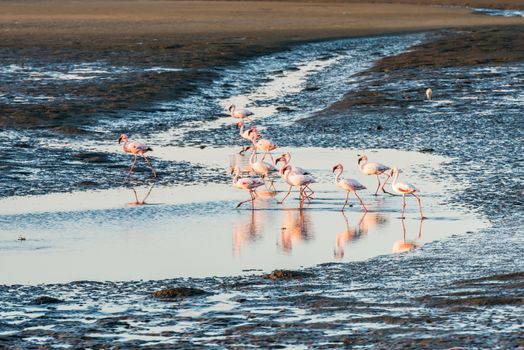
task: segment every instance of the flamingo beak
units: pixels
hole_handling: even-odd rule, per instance
[[[338,166],[334,166],[332,170],[333,174],[338,168]]]
[[[120,144],[122,140],[122,136],[121,135],[118,139],[118,143]]]

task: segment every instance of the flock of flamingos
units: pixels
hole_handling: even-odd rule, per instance
[[[254,126],[251,117],[254,113],[246,109],[237,109],[235,105],[229,106],[229,112],[232,117],[239,120],[237,124],[240,136],[250,142],[249,146],[243,148],[240,154],[244,155],[248,151],[252,151],[249,160],[249,173],[258,175],[241,177],[241,170],[237,164],[232,166],[231,172],[233,176],[232,183],[234,187],[249,191],[250,198],[237,204],[237,208],[250,201],[252,210],[254,207],[254,202],[257,196],[256,189],[262,186],[267,186],[266,179],[268,180],[270,188],[275,191],[273,184],[273,175],[277,173],[289,186],[288,193],[277,203],[282,204],[295,186],[299,191],[301,209],[305,201],[310,202],[315,192],[311,189],[310,185],[315,183],[315,179],[310,172],[302,168],[290,165],[291,154],[285,153],[275,160],[271,152],[279,147],[268,139],[263,138]],[[406,195],[412,195],[417,201],[419,206],[421,219],[424,219],[420,197],[416,194],[420,190],[412,184],[398,181],[399,169],[389,167],[380,163],[370,163],[365,155],[359,155],[357,163],[361,172],[366,175],[375,175],[378,183],[375,195],[381,190],[386,193],[385,187],[390,178],[394,178],[391,185],[393,191],[403,196],[402,215],[403,219],[406,205]],[[357,192],[367,188],[355,179],[345,179],[341,178],[344,169],[341,163],[334,165],[332,172],[336,172],[335,183],[339,188],[346,192],[346,198],[341,210],[344,211],[351,193],[355,194],[365,212],[367,212],[367,208]],[[146,144],[135,142],[129,142],[128,137],[124,133],[118,138],[119,143],[124,142],[122,146],[123,151],[134,155],[134,160],[128,172],[128,177],[130,176],[136,163],[138,155],[142,157],[151,169],[154,177],[158,176],[153,167],[145,154],[153,149]],[[250,128],[246,130],[244,120],[248,120],[251,124]],[[264,161],[268,154],[271,159],[271,164]],[[385,175],[386,179],[381,184],[380,175]],[[258,151],[264,152],[259,160]],[[276,165],[281,162],[283,163],[279,170]]]

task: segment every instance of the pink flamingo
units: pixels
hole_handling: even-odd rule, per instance
[[[290,165],[286,165],[281,168],[279,172],[281,176],[290,186],[288,192],[282,200],[277,203],[281,205],[284,201],[290,194],[292,187],[299,187],[300,197],[300,206],[302,206],[304,200],[306,199],[310,201],[308,196],[305,194],[304,190],[305,186],[315,182],[315,178],[311,175],[305,175],[292,172],[292,168]]]
[[[242,120],[237,123],[237,127],[240,127],[239,134],[241,137],[250,141],[252,141],[253,136],[257,134],[257,132],[256,128],[252,127],[247,130],[244,130],[244,123]]]
[[[429,100],[431,100],[432,94],[432,90],[431,88],[427,88],[425,91],[426,98]]]
[[[335,182],[338,187],[346,191],[347,193],[346,199],[342,209],[343,212],[346,206],[351,192],[354,192],[356,196],[359,200],[366,213],[368,211],[366,207],[356,191],[365,189],[367,188],[355,179],[339,179],[343,171],[343,167],[340,163],[333,166],[333,173],[338,169],[339,171],[335,178]]]
[[[257,133],[252,134],[252,142],[255,147],[256,150],[264,151],[264,155],[262,156],[262,160],[264,160],[266,155],[269,154],[272,161],[272,164],[276,164],[271,153],[271,151],[277,149],[278,147],[276,144],[267,139],[259,139],[260,135],[256,134]]]
[[[273,184],[273,180],[270,178],[270,174],[278,172],[278,169],[274,166],[262,160],[255,160],[257,155],[255,149],[254,151],[254,146],[249,146],[244,150],[253,150],[249,160],[250,165],[253,171],[260,176],[263,180],[267,177],[270,183],[270,186],[274,192],[275,188]]]
[[[128,177],[130,176],[135,164],[136,164],[138,154],[142,156],[152,170],[154,177],[157,176],[155,171],[145,154],[149,151],[154,151],[151,147],[145,144],[134,142],[129,143],[127,135],[121,134],[118,140],[119,144],[123,141],[122,149],[125,153],[129,153],[134,155],[134,160],[132,164],[128,173]]]
[[[264,182],[257,178],[249,178],[247,177],[243,178],[239,178],[240,169],[237,167],[235,167],[232,172],[234,176],[232,180],[232,185],[237,188],[242,189],[248,190],[250,194],[251,198],[245,201],[240,202],[236,207],[237,208],[243,204],[247,202],[251,201],[252,209],[254,208],[254,201],[256,197],[255,189],[265,184]]]
[[[368,163],[368,158],[364,155],[358,155],[358,160],[359,168],[361,172],[367,175],[376,175],[378,182],[378,186],[375,195],[377,195],[379,189],[382,189],[383,192],[386,193],[384,187],[387,183],[391,175],[387,174],[387,178],[381,188],[381,184],[379,176],[391,168],[380,163]]]
[[[291,166],[291,168],[291,172],[302,175],[313,175],[308,171],[300,167],[298,167],[292,166],[289,163],[291,159],[291,156],[289,152],[287,152],[275,160],[275,165],[277,165],[280,161],[285,162],[283,166],[287,166],[287,165]],[[310,199],[314,195],[314,191],[308,186],[310,185],[306,185],[305,188],[306,189],[310,191],[307,195],[308,199]]]
[[[425,219],[424,218],[422,210],[420,197],[414,194],[420,190],[415,186],[409,183],[397,182],[399,174],[399,170],[396,168],[392,168],[390,176],[394,176],[392,186],[393,190],[398,193],[402,194],[403,200],[402,215],[402,219],[405,219],[404,212],[406,204],[405,198],[406,194],[410,194],[416,198],[418,202],[420,211],[420,215],[421,219]]]
[[[246,119],[252,122],[254,122],[248,117],[254,115],[254,113],[249,110],[245,109],[236,109],[236,107],[233,103],[232,105],[230,105],[228,109],[230,113],[230,115],[234,118],[239,119],[241,120]]]

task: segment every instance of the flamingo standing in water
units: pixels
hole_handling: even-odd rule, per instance
[[[251,201],[252,209],[254,208],[254,201],[256,197],[255,189],[261,186],[265,183],[258,178],[253,178],[249,177],[239,178],[240,169],[237,167],[235,167],[232,172],[234,176],[232,180],[232,185],[237,188],[242,189],[248,190],[250,194],[251,199],[246,200],[239,203],[236,208],[240,207],[244,203]]]
[[[290,165],[286,165],[281,168],[279,172],[281,176],[290,186],[288,192],[282,200],[277,203],[281,205],[284,201],[290,194],[292,187],[299,187],[300,197],[300,206],[302,207],[303,202],[306,198],[309,202],[310,201],[308,196],[305,194],[304,190],[305,186],[315,182],[315,178],[311,175],[305,175],[296,173],[292,171],[292,167]]]
[[[251,111],[246,109],[236,109],[236,107],[234,104],[230,105],[228,109],[232,117],[241,120],[246,119],[252,122],[253,124],[253,121],[248,117],[253,115],[255,114]]]
[[[406,204],[405,198],[406,194],[410,194],[416,198],[418,202],[420,211],[420,215],[421,219],[425,219],[424,218],[422,210],[420,197],[414,194],[420,190],[415,186],[409,183],[397,182],[399,174],[399,170],[396,168],[392,168],[390,176],[394,176],[392,186],[393,190],[398,193],[402,194],[403,200],[402,215],[402,219],[405,219],[404,212]]]
[[[368,211],[366,207],[356,191],[366,189],[366,187],[356,180],[352,179],[339,179],[343,171],[343,167],[340,163],[333,166],[333,174],[336,170],[340,170],[339,171],[335,178],[335,182],[338,187],[346,191],[347,193],[346,199],[341,211],[344,211],[348,201],[350,192],[354,192],[356,196],[359,200],[366,213]]]
[[[289,163],[291,159],[291,156],[289,152],[287,152],[275,160],[275,165],[277,165],[280,161],[285,162],[283,166],[287,166],[287,165],[291,166],[291,167],[291,171],[298,174],[303,175],[313,175],[308,171],[300,167],[298,167],[292,166]],[[311,192],[307,195],[308,199],[309,199],[314,195],[314,191],[308,186],[310,185],[306,185],[305,188]]]
[[[264,160],[266,155],[269,154],[272,161],[272,164],[276,164],[271,153],[271,151],[277,149],[278,147],[279,146],[267,139],[259,139],[260,135],[251,133],[252,138],[251,140],[256,150],[264,151],[264,155],[262,156],[262,160]]]
[[[367,175],[376,175],[378,182],[378,186],[375,195],[377,195],[379,189],[382,189],[383,192],[386,193],[384,187],[387,183],[391,175],[387,174],[387,178],[381,188],[380,176],[379,176],[391,168],[380,163],[368,163],[368,159],[366,155],[358,155],[358,162],[359,168],[361,172]]]
[[[254,146],[250,146],[246,148],[245,147],[245,151],[249,150],[253,150],[249,160],[250,165],[253,171],[257,174],[264,180],[266,177],[269,178],[270,186],[275,192],[275,188],[273,184],[273,180],[270,178],[270,174],[278,172],[278,169],[273,165],[263,161],[264,160],[255,160],[257,155]]]
[[[151,147],[145,144],[136,142],[131,142],[130,144],[126,134],[121,134],[118,140],[119,144],[123,141],[122,149],[125,153],[129,153],[134,155],[134,160],[132,164],[128,173],[128,177],[130,176],[133,169],[137,160],[137,155],[141,155],[147,163],[151,169],[155,178],[157,176],[155,171],[145,154],[149,151],[154,151]]]
[[[427,88],[425,91],[426,98],[429,100],[431,100],[432,94],[432,90],[431,88]]]

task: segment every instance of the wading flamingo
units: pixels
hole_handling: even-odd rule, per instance
[[[270,174],[278,172],[278,169],[274,166],[262,160],[255,160],[257,155],[256,151],[253,146],[249,146],[244,150],[251,150],[253,151],[249,159],[249,163],[253,171],[260,176],[263,180],[267,177],[270,183],[270,187],[275,191],[275,187],[274,186],[273,181],[270,177]]]
[[[431,88],[427,88],[425,91],[426,98],[429,100],[431,100],[432,94],[432,90]]]
[[[236,207],[237,208],[243,204],[250,201],[253,209],[254,207],[254,201],[256,197],[256,193],[255,192],[256,188],[260,187],[265,183],[258,178],[253,178],[249,177],[239,178],[240,169],[238,167],[234,167],[232,173],[234,176],[232,180],[232,185],[237,188],[242,189],[248,190],[250,194],[251,198],[245,201],[240,202]]]
[[[279,172],[281,177],[290,185],[288,192],[282,200],[277,203],[281,205],[284,201],[290,194],[292,187],[299,187],[300,199],[300,205],[302,208],[303,201],[306,199],[310,201],[308,196],[304,192],[304,188],[305,186],[315,182],[315,178],[311,175],[305,175],[292,172],[292,168],[289,164],[281,168]]]
[[[134,160],[132,164],[128,173],[128,177],[130,176],[135,164],[137,160],[137,155],[141,155],[147,163],[151,169],[155,178],[157,176],[155,171],[148,159],[144,154],[149,151],[153,151],[152,148],[145,144],[134,142],[129,143],[127,135],[121,134],[118,140],[119,144],[123,141],[122,149],[125,153],[129,153],[134,155]]]
[[[280,161],[284,162],[284,166],[288,165],[292,167],[291,168],[291,171],[298,174],[303,175],[313,175],[308,171],[300,167],[298,167],[292,166],[289,163],[291,159],[291,156],[289,152],[287,152],[275,160],[275,165],[277,165]],[[309,191],[311,191],[307,195],[308,199],[311,199],[314,194],[314,191],[307,185],[304,187]]]
[[[257,134],[256,128],[252,127],[246,130],[244,130],[244,122],[241,120],[236,124],[239,129],[239,135],[243,138],[247,140],[252,141],[252,140],[255,134],[256,136]]]
[[[236,109],[236,107],[233,103],[232,105],[230,105],[228,109],[230,113],[230,115],[234,118],[239,119],[241,120],[246,119],[252,122],[254,122],[248,117],[254,115],[254,113],[249,110],[245,109]]]
[[[335,178],[335,182],[338,187],[346,191],[347,193],[346,199],[344,204],[341,210],[344,211],[345,207],[346,206],[351,192],[354,192],[356,196],[360,202],[365,212],[368,211],[358,194],[356,191],[366,189],[366,187],[356,180],[352,179],[339,179],[343,171],[343,167],[340,163],[333,166],[333,174],[337,170],[339,171]]]
[[[386,173],[387,177],[384,183],[381,188],[381,183],[379,175],[383,174],[385,172],[391,168],[380,163],[368,163],[368,159],[366,155],[358,155],[358,163],[360,171],[364,174],[369,175],[376,175],[378,182],[378,186],[375,195],[377,195],[379,189],[382,189],[383,192],[386,193],[384,187],[387,183],[391,175],[387,174]]]
[[[415,197],[418,202],[420,211],[420,215],[421,219],[425,219],[424,218],[422,210],[420,197],[414,194],[420,190],[415,186],[409,183],[397,182],[399,174],[399,170],[396,168],[392,168],[390,176],[394,176],[392,184],[392,189],[396,192],[402,195],[403,199],[402,214],[401,218],[403,219],[405,218],[404,213],[406,202],[405,198],[406,194],[410,194]]]
[[[276,144],[267,139],[259,139],[260,135],[256,134],[257,133],[252,134],[252,142],[255,147],[256,150],[263,151],[264,155],[262,156],[262,160],[264,160],[266,155],[269,154],[272,162],[272,164],[276,164],[271,153],[271,151],[277,149],[278,147]]]

